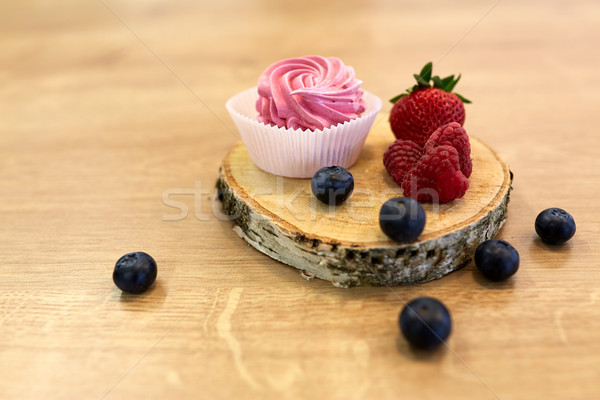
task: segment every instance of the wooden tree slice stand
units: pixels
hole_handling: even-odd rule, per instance
[[[394,285],[419,283],[439,278],[469,263],[480,243],[495,236],[505,221],[511,185],[511,171],[493,150],[475,138],[471,137],[473,168],[469,190],[463,198],[444,205],[423,204],[427,218],[426,227],[417,242],[403,244],[390,241],[379,228],[378,216],[381,205],[390,198],[402,195],[402,191],[392,180],[383,167],[382,155],[394,138],[386,123],[380,123],[374,127],[368,137],[359,159],[350,169],[355,179],[354,193],[345,203],[337,207],[330,207],[317,201],[312,194],[309,179],[284,178],[264,172],[254,165],[243,143],[238,143],[223,160],[217,185],[224,210],[233,222],[236,233],[254,247],[274,259],[299,269],[307,280],[315,277],[330,281],[337,287],[348,287],[356,285]]]

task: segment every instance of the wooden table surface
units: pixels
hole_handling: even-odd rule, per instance
[[[0,2],[0,250],[0,399],[502,399],[600,399],[600,285],[599,260],[600,136],[598,132],[600,7],[597,1],[445,1],[413,2],[386,0],[328,2],[224,1],[27,0]],[[339,289],[322,280],[305,281],[295,270],[269,259],[238,238],[214,201],[219,162],[238,139],[223,104],[231,95],[254,85],[263,68],[278,59],[307,54],[335,55],[354,67],[365,88],[386,100],[411,85],[412,74],[431,59],[438,74],[463,73],[458,92],[470,98],[465,128],[489,144],[508,161],[515,176],[507,223],[499,235],[520,251],[521,267],[516,275],[504,284],[484,281],[472,264],[440,280],[412,287]],[[449,307],[455,326],[445,348],[431,354],[415,353],[399,335],[396,319],[405,301],[423,295],[438,297]],[[152,254],[160,266],[156,287],[141,296],[123,295],[112,283],[113,264],[124,253],[141,250]],[[553,205],[569,210],[577,221],[577,235],[566,246],[551,248],[537,240],[532,226],[538,212]],[[387,102],[379,118],[386,124]]]

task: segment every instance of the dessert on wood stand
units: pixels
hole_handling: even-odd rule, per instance
[[[233,97],[227,105],[244,143],[238,143],[223,160],[217,184],[225,213],[230,216],[237,234],[258,250],[281,262],[299,269],[304,277],[325,279],[340,287],[360,285],[393,285],[417,283],[439,278],[469,263],[480,243],[495,236],[505,220],[511,185],[511,174],[507,165],[491,148],[466,133],[462,126],[464,119],[463,97],[451,93],[459,78],[431,76],[431,63],[415,76],[417,84],[397,99],[388,122],[375,119],[382,103],[376,96],[363,92],[353,70],[338,59],[311,56],[280,61],[269,67],[261,76],[258,87]],[[411,199],[424,213],[426,223],[418,228],[414,239],[401,233],[416,221],[402,201],[389,201],[403,196]],[[405,226],[395,220],[385,222],[385,202],[397,207],[396,213],[404,214]],[[314,189],[328,184],[328,172],[331,185],[329,204]],[[318,170],[329,166],[339,167],[321,172],[319,185],[314,185]],[[390,234],[388,225],[400,232],[400,236]],[[340,171],[349,172],[341,184]]]

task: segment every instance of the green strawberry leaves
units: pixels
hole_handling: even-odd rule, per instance
[[[432,76],[433,63],[429,61],[421,70],[419,74],[414,74],[413,76],[417,82],[417,84],[407,90],[403,93],[389,100],[391,103],[395,103],[400,99],[411,94],[414,91],[431,87],[440,89],[449,93],[452,93],[452,91],[461,78],[460,74],[456,78],[452,75],[441,79],[439,76]],[[457,93],[453,93],[464,103],[468,105],[471,101]]]
[[[453,74],[450,78],[449,83],[442,87],[442,90],[449,92],[451,92],[454,88],[456,84],[457,84],[461,77],[460,73],[459,75],[454,81],[453,76],[454,78]]]
[[[446,88],[446,89],[450,86],[448,85],[452,85],[452,88],[455,86],[451,84],[454,82],[454,75],[452,75],[445,78],[441,79],[441,87],[439,88]],[[461,77],[457,78],[460,79],[460,78]]]
[[[415,74],[413,75],[417,82],[419,87],[422,88],[430,87],[429,82],[425,80],[422,76]]]
[[[462,103],[467,104],[471,104],[472,102],[464,97],[457,93],[453,93],[461,100]]]
[[[407,93],[402,93],[389,100],[391,103],[395,103],[400,99],[404,97],[409,95],[409,93],[412,92],[412,89],[410,89],[410,92],[407,89]]]
[[[422,69],[419,74],[420,77],[428,84],[428,83],[431,79],[433,64],[432,62],[428,62]]]
[[[445,85],[444,84],[440,78],[438,77],[440,76],[435,76],[432,78],[434,85],[433,87],[437,88],[441,88]]]

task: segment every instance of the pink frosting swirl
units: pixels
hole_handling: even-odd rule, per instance
[[[363,92],[359,89],[363,82],[356,79],[353,67],[345,66],[340,59],[333,57],[308,56],[282,60],[271,65],[261,74],[258,84],[259,99],[257,101],[258,121],[267,124],[294,129],[308,129],[312,130],[323,129],[358,117],[365,111],[365,103],[362,98]]]

